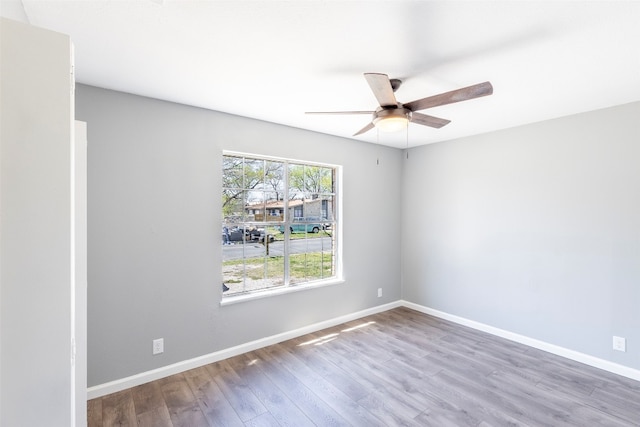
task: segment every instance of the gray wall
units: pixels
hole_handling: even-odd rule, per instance
[[[88,122],[88,263],[88,384],[92,386],[125,377],[400,299],[400,197],[402,156],[400,150],[348,140],[186,106],[85,86],[77,85],[76,119]],[[220,195],[222,149],[343,165],[343,237],[345,283],[220,307],[221,294]],[[165,338],[165,352],[157,357],[151,354],[152,339]],[[384,288],[382,299],[376,297],[378,287]]]
[[[640,119],[640,103],[625,105],[468,138],[412,149],[404,171],[402,216],[405,227],[402,241],[403,263],[403,298],[408,301],[634,368],[640,368]],[[627,353],[612,351],[612,335],[627,337]]]
[[[405,300],[631,367],[640,367],[640,318],[637,314],[640,298],[640,170],[637,166],[640,104],[632,104],[413,149],[406,160],[401,151],[156,100],[81,85],[77,86],[77,119],[88,122],[89,156],[89,386],[97,385],[392,301]],[[344,165],[344,284],[220,307],[220,161],[223,149]],[[613,352],[611,335],[627,337],[628,353]],[[165,354],[151,356],[151,340],[165,337]],[[376,298],[376,288],[384,287],[384,298]]]

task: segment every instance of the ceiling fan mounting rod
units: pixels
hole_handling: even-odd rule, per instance
[[[402,84],[402,80],[398,79],[389,79],[393,92],[396,92],[401,85]]]

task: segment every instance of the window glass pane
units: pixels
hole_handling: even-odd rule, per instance
[[[299,201],[293,208],[293,221],[299,221],[303,220],[304,216],[304,206],[302,201]]]
[[[222,211],[223,220],[232,224],[237,225],[244,220],[245,216],[246,196],[246,191],[227,189],[229,190],[223,190],[223,196]]]
[[[224,295],[230,295],[261,290],[284,285],[284,260],[282,252],[283,241],[278,242],[262,228],[260,224],[252,223],[245,223],[243,227],[238,228],[237,232],[242,234],[242,240],[234,243],[223,251],[223,282],[228,288]]]
[[[306,221],[319,221],[322,216],[322,200],[320,199],[318,194],[310,194],[305,198],[304,205],[304,215]]]
[[[289,164],[289,193],[290,199],[295,198],[302,198],[305,191],[304,172],[304,165],[296,164]]]
[[[306,233],[302,238],[292,240],[290,248],[290,283],[294,284],[333,277],[335,274],[334,269],[333,252],[333,238],[328,231],[323,230],[316,234]]]
[[[265,192],[265,211],[264,222],[280,222],[284,220],[284,200],[282,200],[282,194],[278,192]]]
[[[312,193],[332,193],[332,176],[331,169],[318,166],[306,166],[304,169],[304,177],[305,191]]]
[[[281,160],[265,159],[234,155],[223,155],[222,224],[223,295],[234,295],[336,277],[336,242],[334,232],[336,225],[334,216],[336,197],[334,193],[335,168]]]
[[[285,188],[284,175],[284,163],[277,161],[265,161],[265,190],[271,191],[275,193],[274,200],[283,200]]]
[[[245,158],[244,165],[244,189],[262,189],[264,182],[264,160],[255,159],[251,159]]]
[[[264,195],[264,191],[246,191],[245,219],[247,221],[262,221],[264,213],[265,206]]]
[[[321,216],[323,220],[330,221],[334,221],[334,196],[330,195],[322,195],[321,209],[322,213]]]
[[[227,156],[223,156],[223,189],[244,189],[243,174],[243,157]]]

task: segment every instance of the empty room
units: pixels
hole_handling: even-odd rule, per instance
[[[0,195],[0,426],[17,426],[570,426],[640,426],[640,1],[269,1],[109,0],[75,1],[2,0]]]

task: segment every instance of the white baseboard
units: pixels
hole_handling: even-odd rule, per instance
[[[535,348],[575,361],[639,381],[640,381],[640,371],[632,368],[562,347],[508,331],[478,322],[423,306],[406,301],[400,301],[400,305],[411,309],[478,330]]]
[[[87,388],[87,400],[92,399],[140,385],[152,381],[199,367],[284,341],[334,326],[363,317],[392,309],[401,306],[401,301],[397,301],[379,306],[320,322],[290,331],[267,337],[205,355],[134,375],[124,378]]]
[[[525,336],[468,319],[402,300],[398,301],[316,323],[308,326],[257,340],[184,361],[88,388],[87,393],[88,400],[99,397],[192,369],[264,347],[370,315],[378,313],[402,306],[427,314],[532,347],[594,367],[636,380],[640,381],[640,371],[602,359]]]

